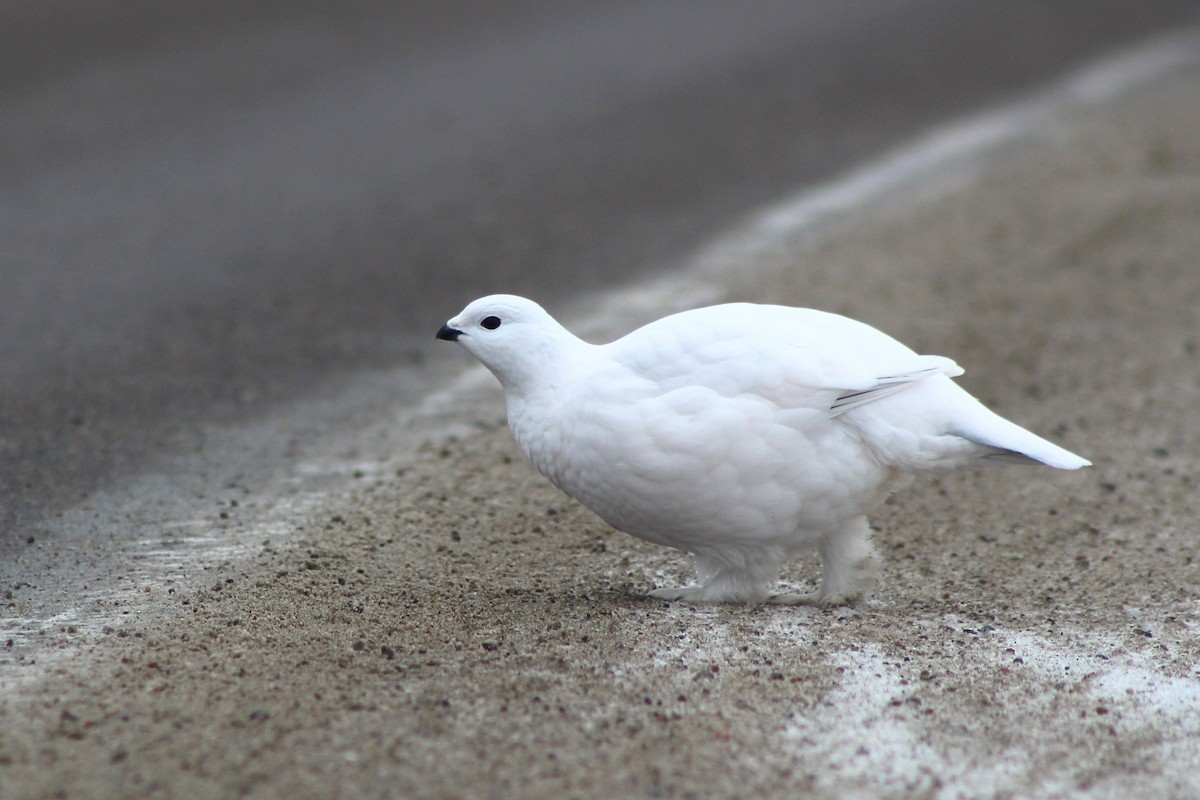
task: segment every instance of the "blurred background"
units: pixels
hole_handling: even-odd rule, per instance
[[[245,420],[362,370],[403,368],[419,387],[437,326],[473,297],[497,291],[527,294],[549,304],[675,266],[700,244],[757,207],[828,178],[936,123],[1029,91],[1075,64],[1198,17],[1195,0],[1009,0],[1000,4],[956,0],[607,0],[441,0],[429,2],[234,0],[164,3],[153,0],[11,0],[0,6],[0,550],[41,532],[41,520],[169,450],[201,449],[206,426]]]

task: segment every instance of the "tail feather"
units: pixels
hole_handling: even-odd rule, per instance
[[[1039,463],[1061,469],[1072,470],[1091,465],[1090,461],[1046,440],[993,412],[951,379],[962,372],[951,360],[921,355],[906,371],[880,379],[869,390],[842,394],[834,404],[831,416],[846,415],[885,463],[916,470],[943,469],[964,466],[980,458],[1013,463]]]
[[[1091,466],[1091,462],[1003,418],[993,414],[985,429],[960,430],[955,434],[995,450],[984,457],[989,459],[1012,463],[1025,463],[1036,462],[1060,469],[1071,470]]]

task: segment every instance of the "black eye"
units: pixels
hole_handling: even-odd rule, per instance
[[[496,316],[488,316],[481,321],[480,325],[485,329],[492,330],[499,328],[502,322],[500,318]]]

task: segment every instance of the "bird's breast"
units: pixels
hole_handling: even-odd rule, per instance
[[[555,484],[616,527],[643,538],[683,547],[691,537],[737,536],[767,538],[805,526],[818,527],[845,517],[876,498],[887,471],[871,458],[855,435],[817,410],[782,409],[749,394],[731,398],[702,387],[684,387],[668,392],[638,391],[597,386],[566,403],[526,404],[509,411],[513,434],[532,464]]]

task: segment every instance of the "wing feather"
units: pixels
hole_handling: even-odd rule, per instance
[[[868,325],[843,316],[815,310],[766,305],[730,304],[685,312],[656,321],[607,346],[615,361],[652,383],[656,392],[670,392],[686,386],[701,386],[726,397],[756,395],[782,409],[818,409],[837,416],[900,391],[913,384],[936,375],[958,375],[963,372],[951,359],[918,354],[893,338]]]
[[[831,415],[836,416],[891,395],[906,388],[910,385],[937,375],[953,377],[963,374],[963,370],[952,360],[944,357],[927,355],[916,357],[914,364],[903,372],[878,377],[874,385],[866,389],[845,392],[839,395],[831,405]]]

